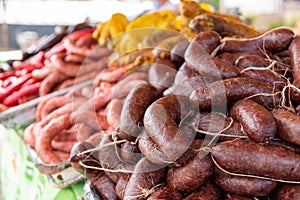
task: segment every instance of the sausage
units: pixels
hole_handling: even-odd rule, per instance
[[[44,66],[44,67],[40,69],[36,69],[31,72],[31,74],[34,79],[38,79],[39,80],[44,79],[50,74],[53,72],[51,65],[48,65]]]
[[[108,125],[113,129],[116,129],[118,125],[119,127],[120,121],[120,117],[122,110],[123,105],[123,101],[118,99],[112,99],[108,104],[106,108],[107,110],[106,118],[107,120]]]
[[[97,132],[93,134],[89,136],[90,137],[85,140],[85,141],[90,143],[95,146],[97,146],[101,141],[103,135],[102,132]]]
[[[166,181],[166,185],[170,188],[176,190],[180,192],[190,192],[194,190],[200,186],[202,184],[212,175],[213,171],[213,163],[207,152],[202,151],[198,151],[195,156],[183,166],[179,167],[173,167],[168,170]]]
[[[100,113],[88,110],[85,110],[81,112],[77,112],[77,111],[73,113],[72,114],[70,118],[71,121],[74,121],[74,123],[84,123],[86,124],[95,130],[105,130],[108,128],[108,124],[106,118],[106,116],[102,116]]]
[[[230,116],[240,122],[243,128],[243,129],[250,139],[256,142],[265,142],[273,138],[277,131],[277,124],[270,111],[269,112],[266,108],[252,100],[248,99],[244,99],[237,102],[231,107],[230,112]]]
[[[147,200],[159,200],[157,199],[162,200],[182,200],[182,195],[178,192],[169,188],[165,187],[166,188],[162,188],[157,190],[148,197]]]
[[[241,99],[242,99],[258,94],[274,94],[274,96],[265,96],[261,95],[253,98],[253,100],[259,103],[264,105],[269,108],[272,108],[280,104],[280,97],[279,90],[269,83],[268,83],[253,79],[244,77],[236,77],[211,83],[197,89],[190,94],[190,99],[198,104],[201,111],[211,109],[222,109],[226,108],[226,104],[229,104]]]
[[[42,96],[46,95],[52,92],[55,87],[62,81],[67,79],[67,77],[63,75],[58,73],[59,72],[53,72],[47,76],[41,83],[39,90],[39,95]]]
[[[172,62],[177,64],[178,65],[182,65],[184,61],[184,54],[189,44],[189,41],[188,40],[184,40],[174,45],[171,50],[170,55],[170,59]]]
[[[189,97],[192,92],[196,89],[207,84],[207,80],[206,82],[203,77],[199,75],[200,76],[197,76],[185,79],[180,83],[175,84],[167,89],[163,92],[163,96],[165,96],[172,95],[172,94],[184,96]]]
[[[98,151],[98,159],[103,167],[106,168],[112,169],[116,169],[121,162],[121,161],[118,156],[119,154],[120,156],[119,148],[116,148],[116,144],[113,143],[113,138],[112,140],[111,134],[107,134],[109,135],[103,135],[101,141],[99,145],[99,147],[101,147]],[[105,145],[107,146],[104,146]]]
[[[51,146],[51,142],[52,140],[59,131],[70,128],[72,125],[69,120],[69,116],[67,115],[63,115],[59,117],[52,120],[42,129],[41,133],[37,136],[35,144],[35,149],[37,153],[43,162],[47,164],[54,163],[58,163],[62,161],[54,154],[53,149]]]
[[[224,200],[253,200],[253,198],[249,197],[242,196],[240,195],[232,194],[228,194],[226,195]]]
[[[153,64],[152,64],[149,70],[149,83],[151,84],[160,91],[164,91],[167,87],[168,88],[173,84],[177,70],[166,65],[155,63]]]
[[[165,173],[166,169],[156,165],[148,161],[147,159],[143,158],[137,163],[131,176],[126,187],[124,195],[124,200],[135,200],[142,199],[146,197],[147,197],[147,191],[148,191],[163,181],[165,177]]]
[[[236,77],[239,75],[239,71],[241,71],[235,66],[231,65],[225,61],[222,60],[218,58],[213,58],[213,60],[216,66],[220,72],[223,79],[229,78]]]
[[[234,52],[245,51],[261,49],[273,52],[274,53],[282,51],[288,48],[293,39],[294,35],[295,35],[292,29],[285,27],[280,27],[268,31],[259,35],[255,37],[242,39],[232,38],[225,38],[221,40],[222,45],[220,49],[221,52]]]
[[[106,68],[101,71],[95,79],[95,85],[97,86],[102,82],[109,82],[113,83],[118,81],[124,76],[127,71],[126,66],[120,66],[116,65],[118,66],[111,66]]]
[[[144,72],[135,72],[129,74],[117,82],[114,88],[113,89],[113,98],[119,98],[119,99],[123,98],[129,93],[131,89],[138,85],[142,83],[146,83],[148,80],[148,74]]]
[[[177,72],[174,80],[174,84],[178,84],[183,82],[185,80],[189,78],[194,77],[200,76],[201,75],[188,64],[189,63],[184,62]]]
[[[142,155],[140,151],[137,146],[138,145],[133,144],[129,142],[126,142],[121,145],[121,147],[120,152],[123,160],[127,162],[136,163],[141,159]]]
[[[221,74],[219,70],[216,66],[212,58],[202,46],[194,39],[190,44],[185,53],[185,62],[189,64],[192,69],[200,74],[200,75],[209,80],[217,81],[222,79]]]
[[[92,184],[96,189],[99,193],[100,196],[102,200],[119,200],[118,196],[117,195],[115,190],[115,186],[113,182],[104,174],[101,176],[96,177],[98,178],[89,179]]]
[[[138,145],[139,149],[146,158],[153,163],[160,165],[164,165],[168,164],[168,160],[159,147],[151,138],[148,134],[146,130],[145,130],[141,133],[140,138],[138,141]]]
[[[120,139],[126,139],[129,141],[135,141],[135,138],[139,135],[141,131],[141,127],[143,120],[144,114],[149,105],[158,98],[158,92],[156,88],[149,84],[141,84],[143,85],[138,85],[138,86],[131,90],[126,99],[123,106],[120,118],[119,135]]]
[[[300,41],[300,37],[298,36],[296,36],[293,40],[289,48],[290,53],[291,57],[291,63],[293,79],[293,85],[294,85],[298,88],[300,88],[300,75],[299,77],[300,71],[300,53],[299,55],[300,49],[300,44],[299,46]],[[292,97],[296,102],[300,103],[300,92],[298,91],[293,90]]]
[[[70,102],[73,99],[68,98],[64,96],[56,96],[58,97],[53,97],[49,99],[47,99],[45,103],[42,108],[41,107],[40,114],[41,120],[45,118],[48,115],[54,110]]]
[[[221,192],[211,181],[207,180],[207,181],[192,193],[185,198],[183,199],[186,200],[220,200],[221,198]]]
[[[276,193],[274,200],[283,200],[300,199],[300,186],[298,185],[289,184],[282,186]]]
[[[163,97],[159,99],[150,105],[147,109],[144,116],[144,124],[145,128],[152,139],[159,147],[166,157],[171,161],[175,161],[185,152],[192,142],[191,138],[179,128],[177,122],[179,122],[185,118],[189,118],[193,116],[196,112],[196,105],[191,102],[188,98],[183,96],[169,95],[170,96]]]
[[[62,82],[58,88],[58,90],[59,90],[70,87],[77,84],[81,83],[85,81],[91,80],[97,76],[99,72],[96,70],[94,71],[92,71],[82,75],[78,76],[75,78],[68,79]]]
[[[125,190],[131,175],[129,174],[124,174],[120,176],[116,184],[115,189],[117,195],[120,199],[124,199],[124,196]]]
[[[294,114],[287,110],[281,109],[274,109],[272,112],[273,115],[277,123],[278,127],[278,132],[281,138],[287,141],[297,145],[300,145],[300,125],[299,127],[300,121],[300,116]]]
[[[37,123],[33,123],[31,124],[27,127],[26,128],[24,131],[23,138],[26,143],[31,147],[34,148],[35,144],[35,136],[33,132],[34,128],[34,127],[36,124]]]
[[[284,148],[280,146],[264,146],[251,141],[241,140],[234,140],[232,141],[227,141],[220,143],[213,147],[211,154],[217,164],[222,168],[230,172],[268,177],[276,179],[286,180],[293,181],[300,181],[300,169],[299,165],[300,161],[300,155],[290,150]]]
[[[70,153],[71,150],[73,146],[77,141],[60,141],[52,140],[51,142],[51,146],[53,149],[54,150],[63,152]]]
[[[272,62],[275,62],[274,66],[269,70],[271,70],[278,73],[282,75],[288,75],[289,77],[290,68],[291,67],[283,63],[277,61],[251,55],[247,55],[249,56],[243,56],[237,59],[239,60],[236,61],[236,65],[242,70],[249,67],[264,68],[268,67],[274,63]]]
[[[263,196],[268,194],[276,188],[278,184],[274,181],[268,180],[264,180],[257,178],[253,178],[237,176],[234,176],[227,174],[216,168],[213,177],[214,182],[224,191],[228,192],[229,193],[245,196]]]
[[[205,49],[208,54],[210,54],[220,45],[221,37],[216,31],[206,30],[208,31],[199,32],[193,40],[197,42],[203,49]]]
[[[66,62],[71,63],[80,64],[84,62],[86,57],[82,55],[70,53],[71,54],[67,54],[64,59]]]
[[[236,62],[240,59],[246,56],[253,56],[263,58],[268,58],[268,57],[272,58],[272,54],[269,52],[264,52],[261,50],[250,50],[252,51],[238,52],[233,53],[225,52],[219,53],[216,57],[232,65],[236,65]]]
[[[225,136],[220,135],[219,138],[220,141],[231,140],[236,138],[240,136],[245,138],[246,134],[242,131],[242,127],[240,123],[235,120],[233,120],[232,124],[228,129],[224,130],[230,123],[231,122],[230,118],[225,116],[218,113],[210,113],[201,117],[197,125],[199,130],[208,131],[208,132],[217,133],[221,131],[222,131],[221,134],[227,135]]]
[[[100,70],[105,68],[107,64],[108,58],[106,57],[104,57],[99,60],[98,61],[86,64],[80,64],[68,63],[64,61],[65,54],[56,54],[51,57],[51,63],[52,63],[55,70],[60,73],[66,76],[67,77],[75,77],[79,75],[85,74],[92,71],[96,70],[100,71]]]
[[[281,77],[281,75],[271,70],[265,69],[259,69],[261,70],[255,69],[245,69],[247,70],[242,70],[241,73],[240,73],[242,77],[246,77],[256,79],[264,82],[268,82],[281,90],[283,89],[286,84],[287,84],[285,79]]]

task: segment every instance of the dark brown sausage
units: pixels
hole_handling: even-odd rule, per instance
[[[135,200],[142,199],[147,197],[147,191],[148,191],[164,180],[165,176],[165,168],[162,168],[148,161],[147,159],[143,158],[137,164],[128,182],[124,195],[124,200]]]
[[[127,162],[136,163],[141,159],[142,155],[137,146],[138,145],[133,144],[130,142],[126,142],[121,145],[121,147],[120,152],[123,160]]]
[[[299,165],[300,161],[300,155],[292,151],[279,146],[264,146],[251,141],[241,140],[234,140],[232,141],[227,141],[220,143],[213,147],[211,153],[214,159],[219,166],[226,170],[230,172],[253,175],[270,177],[277,179],[295,181],[300,181],[300,169]]]
[[[293,40],[289,48],[289,49],[291,56],[291,61],[293,80],[293,85],[295,85],[299,90],[300,86],[300,48],[300,36],[296,36]],[[294,91],[292,94],[293,99],[297,102],[300,103],[300,92],[298,91]]]
[[[272,85],[268,83],[253,79],[249,78],[241,77],[236,77],[211,83],[197,89],[190,94],[190,99],[198,104],[201,111],[211,109],[225,109],[227,105],[236,101],[242,99],[258,94],[269,94],[267,95],[278,93],[277,95],[271,96],[265,96],[261,95],[253,98],[255,101],[268,107],[272,108],[280,104],[280,97],[279,90]]]
[[[184,199],[185,200],[221,200],[221,192],[213,183],[208,180],[201,186],[191,194]]]
[[[267,53],[262,51],[263,50],[250,50],[252,51],[238,52],[232,53],[224,52],[217,55],[216,58],[218,58],[232,65],[236,65],[237,60],[238,60],[243,57],[248,56],[253,56],[263,58],[267,58],[266,55],[272,58],[272,54],[268,52]]]
[[[245,138],[246,134],[242,131],[242,127],[240,123],[235,120],[233,120],[232,124],[229,128],[225,130],[224,129],[225,128],[229,125],[231,121],[230,118],[220,114],[216,113],[210,113],[200,118],[199,122],[198,123],[198,129],[204,131],[212,132],[213,133],[217,133],[221,131],[222,130],[224,130],[220,133],[228,136],[219,136],[219,140],[222,141],[235,139],[240,136]]]
[[[190,44],[185,53],[185,62],[189,64],[192,69],[200,74],[200,75],[209,80],[214,80],[214,81],[222,79],[221,74],[219,70],[214,62],[212,58],[202,46],[195,40],[193,40]]]
[[[235,66],[231,65],[225,61],[222,60],[218,58],[213,58],[213,60],[216,66],[220,72],[223,79],[235,77],[237,77],[239,74],[240,69]]]
[[[167,65],[160,64],[156,63],[152,64],[149,70],[149,83],[151,84],[160,91],[170,87],[173,84],[177,70]]]
[[[142,134],[141,133],[140,138],[138,142],[138,146],[143,155],[150,161],[153,163],[161,165],[165,165],[168,163],[168,159],[166,157],[160,149],[158,145],[154,142],[148,134],[146,130],[144,130]]]
[[[200,75],[197,71],[192,68],[189,64],[185,62],[185,63],[181,64],[183,65],[181,66],[176,74],[174,81],[174,84],[178,84],[189,78],[194,77],[196,77]]]
[[[123,199],[124,197],[125,190],[131,175],[129,174],[124,174],[120,176],[117,183],[116,184],[115,190],[117,195],[120,199]]]
[[[201,151],[200,151],[196,153],[196,154],[192,159],[183,166],[181,167],[173,167],[169,169],[166,180],[166,183],[169,188],[176,190],[180,192],[190,192],[196,189],[208,179],[208,177],[212,175],[213,171],[213,163],[207,152]]]
[[[182,200],[182,195],[178,192],[169,188],[165,187],[166,188],[159,189],[157,190],[148,197],[147,200]]]
[[[213,31],[204,31],[199,33],[198,33],[196,37],[194,39],[198,44],[199,46],[200,44],[202,48],[205,49],[208,54],[210,54],[220,45],[221,37],[217,32]]]
[[[141,84],[143,85],[138,85],[138,86],[131,90],[126,99],[123,106],[120,118],[119,135],[120,139],[126,139],[129,141],[135,141],[135,138],[140,134],[142,127],[143,120],[144,114],[149,105],[158,98],[158,92],[156,88],[149,84]]]
[[[294,114],[287,110],[281,109],[276,109],[272,111],[272,113],[278,125],[278,132],[281,138],[285,140],[294,144],[300,145],[300,116]]]
[[[100,196],[102,200],[119,200],[118,196],[117,195],[115,190],[115,186],[113,182],[104,174],[103,175],[99,177],[98,176],[96,180],[91,180],[90,178],[90,181],[92,184],[96,189],[99,193]]]
[[[248,56],[243,56],[239,58],[236,62],[236,64],[240,70],[251,67],[260,68],[264,68],[268,67],[273,64],[274,61],[275,63],[272,68],[269,69],[271,70],[278,73],[282,75],[290,75],[290,66],[287,65],[283,63],[265,58],[255,56],[251,55],[246,55]]]
[[[241,71],[241,76],[255,79],[260,80],[264,82],[268,82],[276,87],[280,89],[283,89],[286,84],[287,84],[285,79],[280,76],[281,75],[271,70],[265,69],[259,69],[261,70],[255,69],[247,69]]]
[[[206,84],[207,84],[203,77],[199,75],[200,76],[197,76],[185,79],[180,83],[175,84],[164,91],[163,94],[165,96],[172,95],[172,94],[184,96],[189,97],[192,92],[199,87],[203,86]]]
[[[274,198],[274,200],[292,200],[300,199],[300,185],[285,185],[279,189],[276,194]]]
[[[147,109],[145,113],[144,120],[144,126],[152,140],[158,145],[160,149],[163,153],[170,161],[174,161],[178,159],[188,148],[192,142],[192,139],[188,136],[178,127],[178,123],[182,120],[188,116],[192,117],[195,113],[196,106],[186,97],[182,96],[170,95],[159,99],[150,105]]]
[[[224,200],[253,200],[253,198],[249,197],[242,196],[234,194],[228,194],[226,195]]]
[[[237,176],[234,176],[227,174],[216,168],[213,177],[214,182],[223,190],[230,193],[239,195],[250,196],[263,196],[268,194],[272,191],[278,186],[277,182],[268,180],[264,180],[257,178],[253,178]]]
[[[294,33],[292,29],[284,27],[280,27],[268,31],[262,34],[252,38],[242,39],[230,38],[226,38],[221,41],[222,45],[220,51],[226,52],[230,52],[247,51],[252,50],[261,49],[273,52],[279,52],[284,50],[288,48],[294,36]]]
[[[178,65],[179,65],[183,64],[184,60],[184,54],[189,44],[189,41],[188,40],[184,40],[174,45],[171,50],[170,60]]]
[[[230,116],[240,122],[243,127],[243,129],[250,139],[256,142],[265,142],[273,138],[277,131],[277,124],[270,111],[269,112],[266,108],[250,99],[245,99],[237,102],[231,107],[230,112]]]

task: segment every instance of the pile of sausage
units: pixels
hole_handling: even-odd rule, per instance
[[[152,64],[148,69],[148,83],[140,83],[133,87],[124,100],[113,127],[114,130],[105,134],[97,133],[99,139],[77,142],[71,149],[70,162],[75,169],[84,174],[96,189],[101,199],[183,199],[187,200],[196,199],[214,200],[223,199],[300,199],[300,118],[299,114],[300,41],[300,37],[294,35],[293,31],[287,28],[281,27],[248,39],[222,38],[214,31],[201,32],[190,43],[186,41],[172,47],[170,59]]]
[[[114,131],[119,123],[119,117],[124,99],[130,90],[135,86],[142,83],[147,83],[148,77],[148,73],[141,71],[135,71],[127,72],[126,66],[105,67],[98,72],[98,76],[95,79],[93,84],[73,90],[62,96],[48,98],[39,103],[36,110],[36,121],[26,128],[23,137],[25,142],[35,149],[40,159],[47,164],[57,164],[62,162],[68,160],[72,146],[79,141],[89,141],[93,144],[99,143],[99,136]]]
[[[75,83],[79,83],[95,78],[100,69],[105,67],[108,61],[107,56],[111,54],[111,50],[104,47],[100,47],[92,37],[92,34],[95,28],[85,28],[85,29],[69,33],[59,42],[51,48],[44,51],[40,51],[35,55],[23,61],[15,61],[11,64],[13,70],[0,73],[0,113],[10,107],[18,105],[38,97],[46,95],[52,92],[73,86]]]

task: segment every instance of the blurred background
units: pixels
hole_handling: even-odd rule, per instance
[[[109,19],[111,15],[116,12],[120,12],[126,15],[130,18],[133,18],[144,12],[147,12],[161,7],[161,9],[172,9],[179,5],[179,0],[87,0],[0,0],[0,50],[7,50],[22,49],[27,47],[42,37],[52,33],[57,26],[67,25],[71,25],[89,20],[92,24]],[[263,31],[280,26],[288,26],[293,28],[296,33],[300,34],[300,0],[214,0],[198,0],[198,2],[209,4],[213,10],[224,13],[231,13],[239,15],[249,24],[258,30]]]

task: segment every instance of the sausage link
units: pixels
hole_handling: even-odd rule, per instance
[[[226,170],[230,172],[253,175],[262,176],[283,180],[298,181],[300,180],[300,155],[290,150],[284,148],[280,146],[264,146],[251,141],[241,140],[234,140],[232,141],[226,141],[218,144],[212,148],[212,155],[214,159],[219,166]]]

